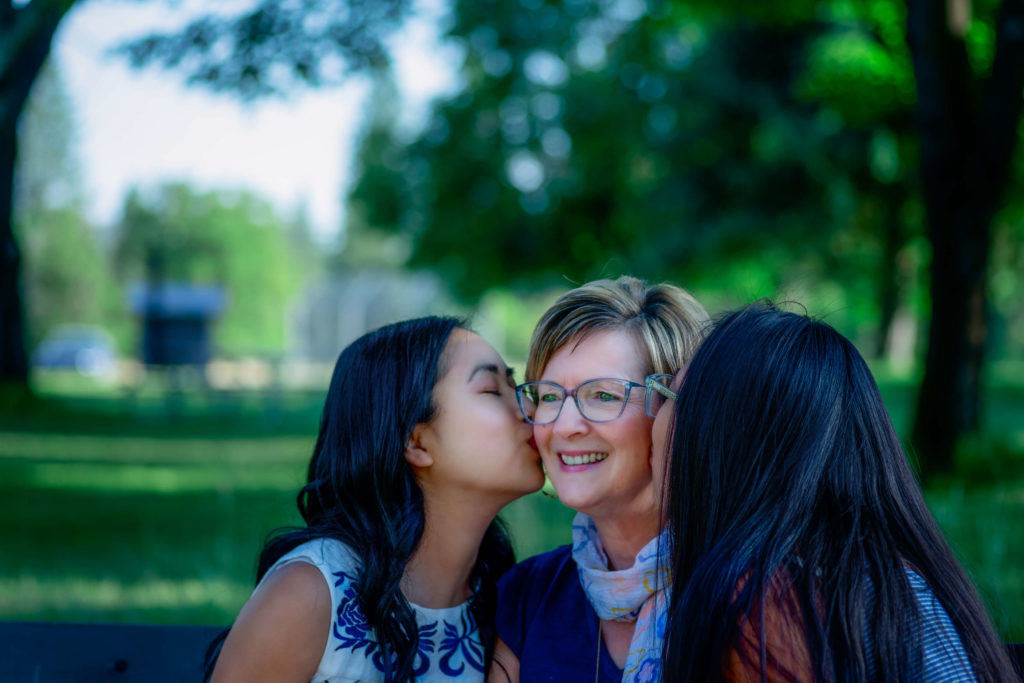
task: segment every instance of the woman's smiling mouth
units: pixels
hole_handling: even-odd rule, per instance
[[[575,453],[559,453],[559,458],[563,465],[570,466],[583,465],[590,464],[602,461],[608,457],[608,453],[604,452],[587,452],[581,453],[577,452]]]

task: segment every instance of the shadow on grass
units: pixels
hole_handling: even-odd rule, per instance
[[[324,398],[324,391],[257,392],[253,391],[237,392],[202,390],[146,396],[126,394],[102,397],[75,397],[38,395],[8,388],[0,391],[0,430],[43,433],[113,434],[179,437],[186,435],[209,437],[220,435],[316,434]]]

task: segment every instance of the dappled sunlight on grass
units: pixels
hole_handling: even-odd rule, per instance
[[[279,437],[247,438],[243,436],[221,439],[220,447],[212,448],[219,439],[213,438],[166,437],[146,438],[123,436],[10,432],[2,432],[3,437],[0,441],[0,458],[23,458],[45,460],[81,460],[112,463],[203,463],[221,465],[235,463],[247,465],[288,462],[304,465],[308,462],[314,443],[314,437]]]
[[[98,491],[135,491],[156,494],[168,494],[217,490],[221,489],[259,491],[297,491],[304,482],[304,477],[292,467],[278,466],[274,467],[258,466],[235,469],[227,479],[222,468],[175,465],[95,465],[89,464],[41,463],[32,465],[26,473],[26,483],[33,486],[55,489],[67,488],[90,489]]]
[[[131,621],[131,611],[140,615],[159,610],[172,611],[191,608],[212,608],[227,614],[235,613],[248,597],[254,587],[250,584],[223,578],[170,580],[161,578],[127,582],[115,577],[97,578],[70,575],[65,577],[41,579],[33,576],[0,577],[0,609],[6,618],[36,618],[38,613],[93,612],[106,616],[108,612],[122,612]]]
[[[0,441],[0,474],[4,474],[7,482],[43,489],[92,489],[98,491],[132,491],[164,494],[175,493],[234,490],[265,491],[297,491],[304,481],[304,473],[313,443],[312,438],[282,437],[259,439],[155,439],[85,435],[52,435],[7,432]]]
[[[0,618],[169,623],[229,624],[252,589],[256,556],[267,533],[280,526],[299,522],[293,499],[303,481],[313,436],[200,439],[184,430],[180,438],[152,438],[10,432],[0,432],[0,536],[4,541],[0,578]]]

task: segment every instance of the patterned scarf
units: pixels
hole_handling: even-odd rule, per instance
[[[623,671],[622,683],[654,683],[660,680],[661,651],[666,627],[668,594],[671,579],[668,567],[658,563],[659,544],[668,544],[665,530],[639,550],[632,568],[619,571],[608,570],[608,561],[593,520],[583,513],[577,513],[573,523],[573,558],[577,565],[581,585],[592,607],[602,620],[635,622],[635,629]]]

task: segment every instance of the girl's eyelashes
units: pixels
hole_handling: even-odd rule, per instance
[[[478,391],[483,394],[505,395],[507,393],[515,394],[516,384],[513,377],[500,373],[492,374],[485,379],[487,380],[482,379]]]
[[[514,395],[515,391],[515,387],[511,385],[498,384],[500,385],[485,388],[481,393],[490,394],[501,396],[508,394]]]

